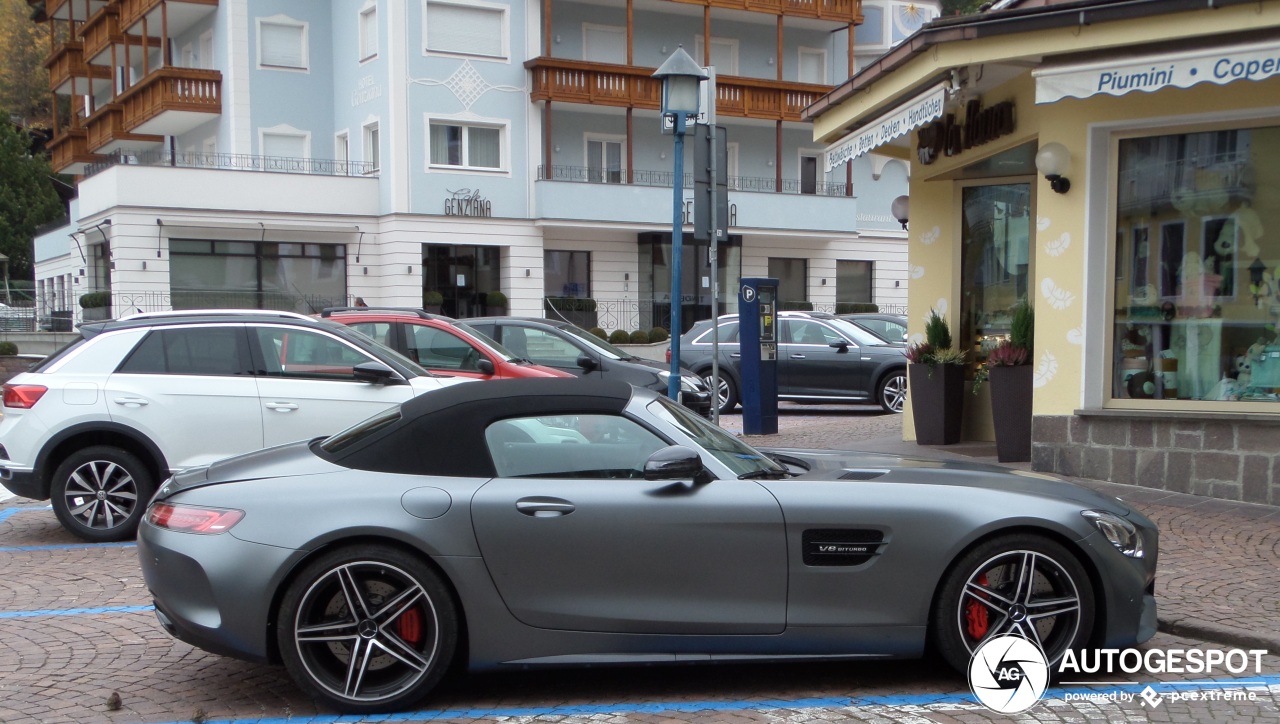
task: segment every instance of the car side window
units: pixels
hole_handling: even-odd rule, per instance
[[[353,366],[374,360],[360,351],[335,338],[310,331],[280,327],[259,327],[255,331],[266,365],[266,374],[279,377],[339,380],[353,380]]]
[[[377,342],[385,346],[394,348],[393,329],[393,325],[388,322],[358,322],[348,325],[349,327],[364,334]]]
[[[790,331],[790,340],[793,344],[816,345],[826,346],[836,342],[845,341],[839,334],[818,322],[804,319],[783,320]]]
[[[407,347],[411,357],[427,368],[456,371],[478,371],[479,351],[464,340],[446,331],[431,327],[419,325],[409,325]]]
[[[739,341],[738,337],[739,325],[737,322],[727,322],[729,323],[720,324],[718,330],[718,341],[722,344],[737,344]],[[705,344],[709,345],[713,342],[710,328],[696,340],[696,344]]]
[[[526,354],[521,354],[535,363],[557,367],[575,367],[578,358],[583,354],[578,347],[563,339],[545,331],[531,328],[524,328],[525,337],[524,341]],[[513,327],[505,327],[504,332],[504,341],[511,333]],[[511,349],[518,354],[513,346],[507,345]]]
[[[643,479],[644,462],[655,452],[667,446],[667,442],[634,421],[618,415],[583,415],[553,417],[513,418],[492,423],[485,431],[486,442],[498,477],[541,477],[587,479]]]
[[[161,329],[150,332],[120,366],[119,372],[132,374],[209,375],[226,376],[247,374],[251,367],[243,328],[238,326],[177,329]]]

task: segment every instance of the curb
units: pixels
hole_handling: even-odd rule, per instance
[[[1158,630],[1165,633],[1190,637],[1214,643],[1248,649],[1264,649],[1273,655],[1280,653],[1280,639],[1261,635],[1238,628],[1206,622],[1190,620],[1178,620],[1158,618]]]

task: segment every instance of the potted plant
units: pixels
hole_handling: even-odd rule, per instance
[[[432,290],[423,293],[423,307],[425,311],[438,314],[442,312],[443,296],[441,292]]]
[[[83,294],[78,301],[82,309],[82,317],[84,321],[93,321],[109,319],[111,315],[110,311],[111,295],[109,291],[96,291]]]
[[[491,291],[486,295],[485,304],[485,312],[488,315],[503,316],[507,315],[508,305],[508,298],[502,291]]]
[[[1026,462],[1031,460],[1032,398],[1033,388],[1032,350],[1034,323],[1034,310],[1025,299],[1015,308],[1011,324],[1010,338],[1001,342],[989,353],[984,369],[991,385],[991,397],[998,461],[1003,462]]]
[[[952,348],[951,332],[946,321],[936,310],[932,310],[926,326],[926,342],[911,345],[907,350],[909,385],[917,443],[923,445],[945,445],[960,442],[963,413],[965,352]]]

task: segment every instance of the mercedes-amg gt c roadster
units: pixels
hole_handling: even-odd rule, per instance
[[[1129,646],[1155,633],[1157,530],[1151,521],[1119,500],[1053,478],[994,467],[835,451],[758,450],[650,390],[588,379],[529,379],[461,385],[422,395],[330,437],[271,448],[180,472],[161,486],[140,527],[138,552],[161,625],[179,639],[218,654],[283,664],[300,687],[341,712],[405,710],[424,697],[452,665],[474,670],[517,666],[832,658],[918,658],[930,650],[962,670],[982,641],[1000,634],[1019,634],[1039,646],[1052,664],[1072,648]]]

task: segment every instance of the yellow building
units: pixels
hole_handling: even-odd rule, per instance
[[[930,309],[941,311],[973,363],[1008,332],[1012,308],[1023,298],[1035,306],[1031,462],[1035,469],[1280,506],[1280,0],[1002,0],[983,13],[933,21],[807,110],[832,167],[871,151],[912,161],[909,202],[910,332],[919,341]],[[965,397],[964,439],[994,439],[990,384]],[[904,437],[917,437],[911,415],[905,416]]]

